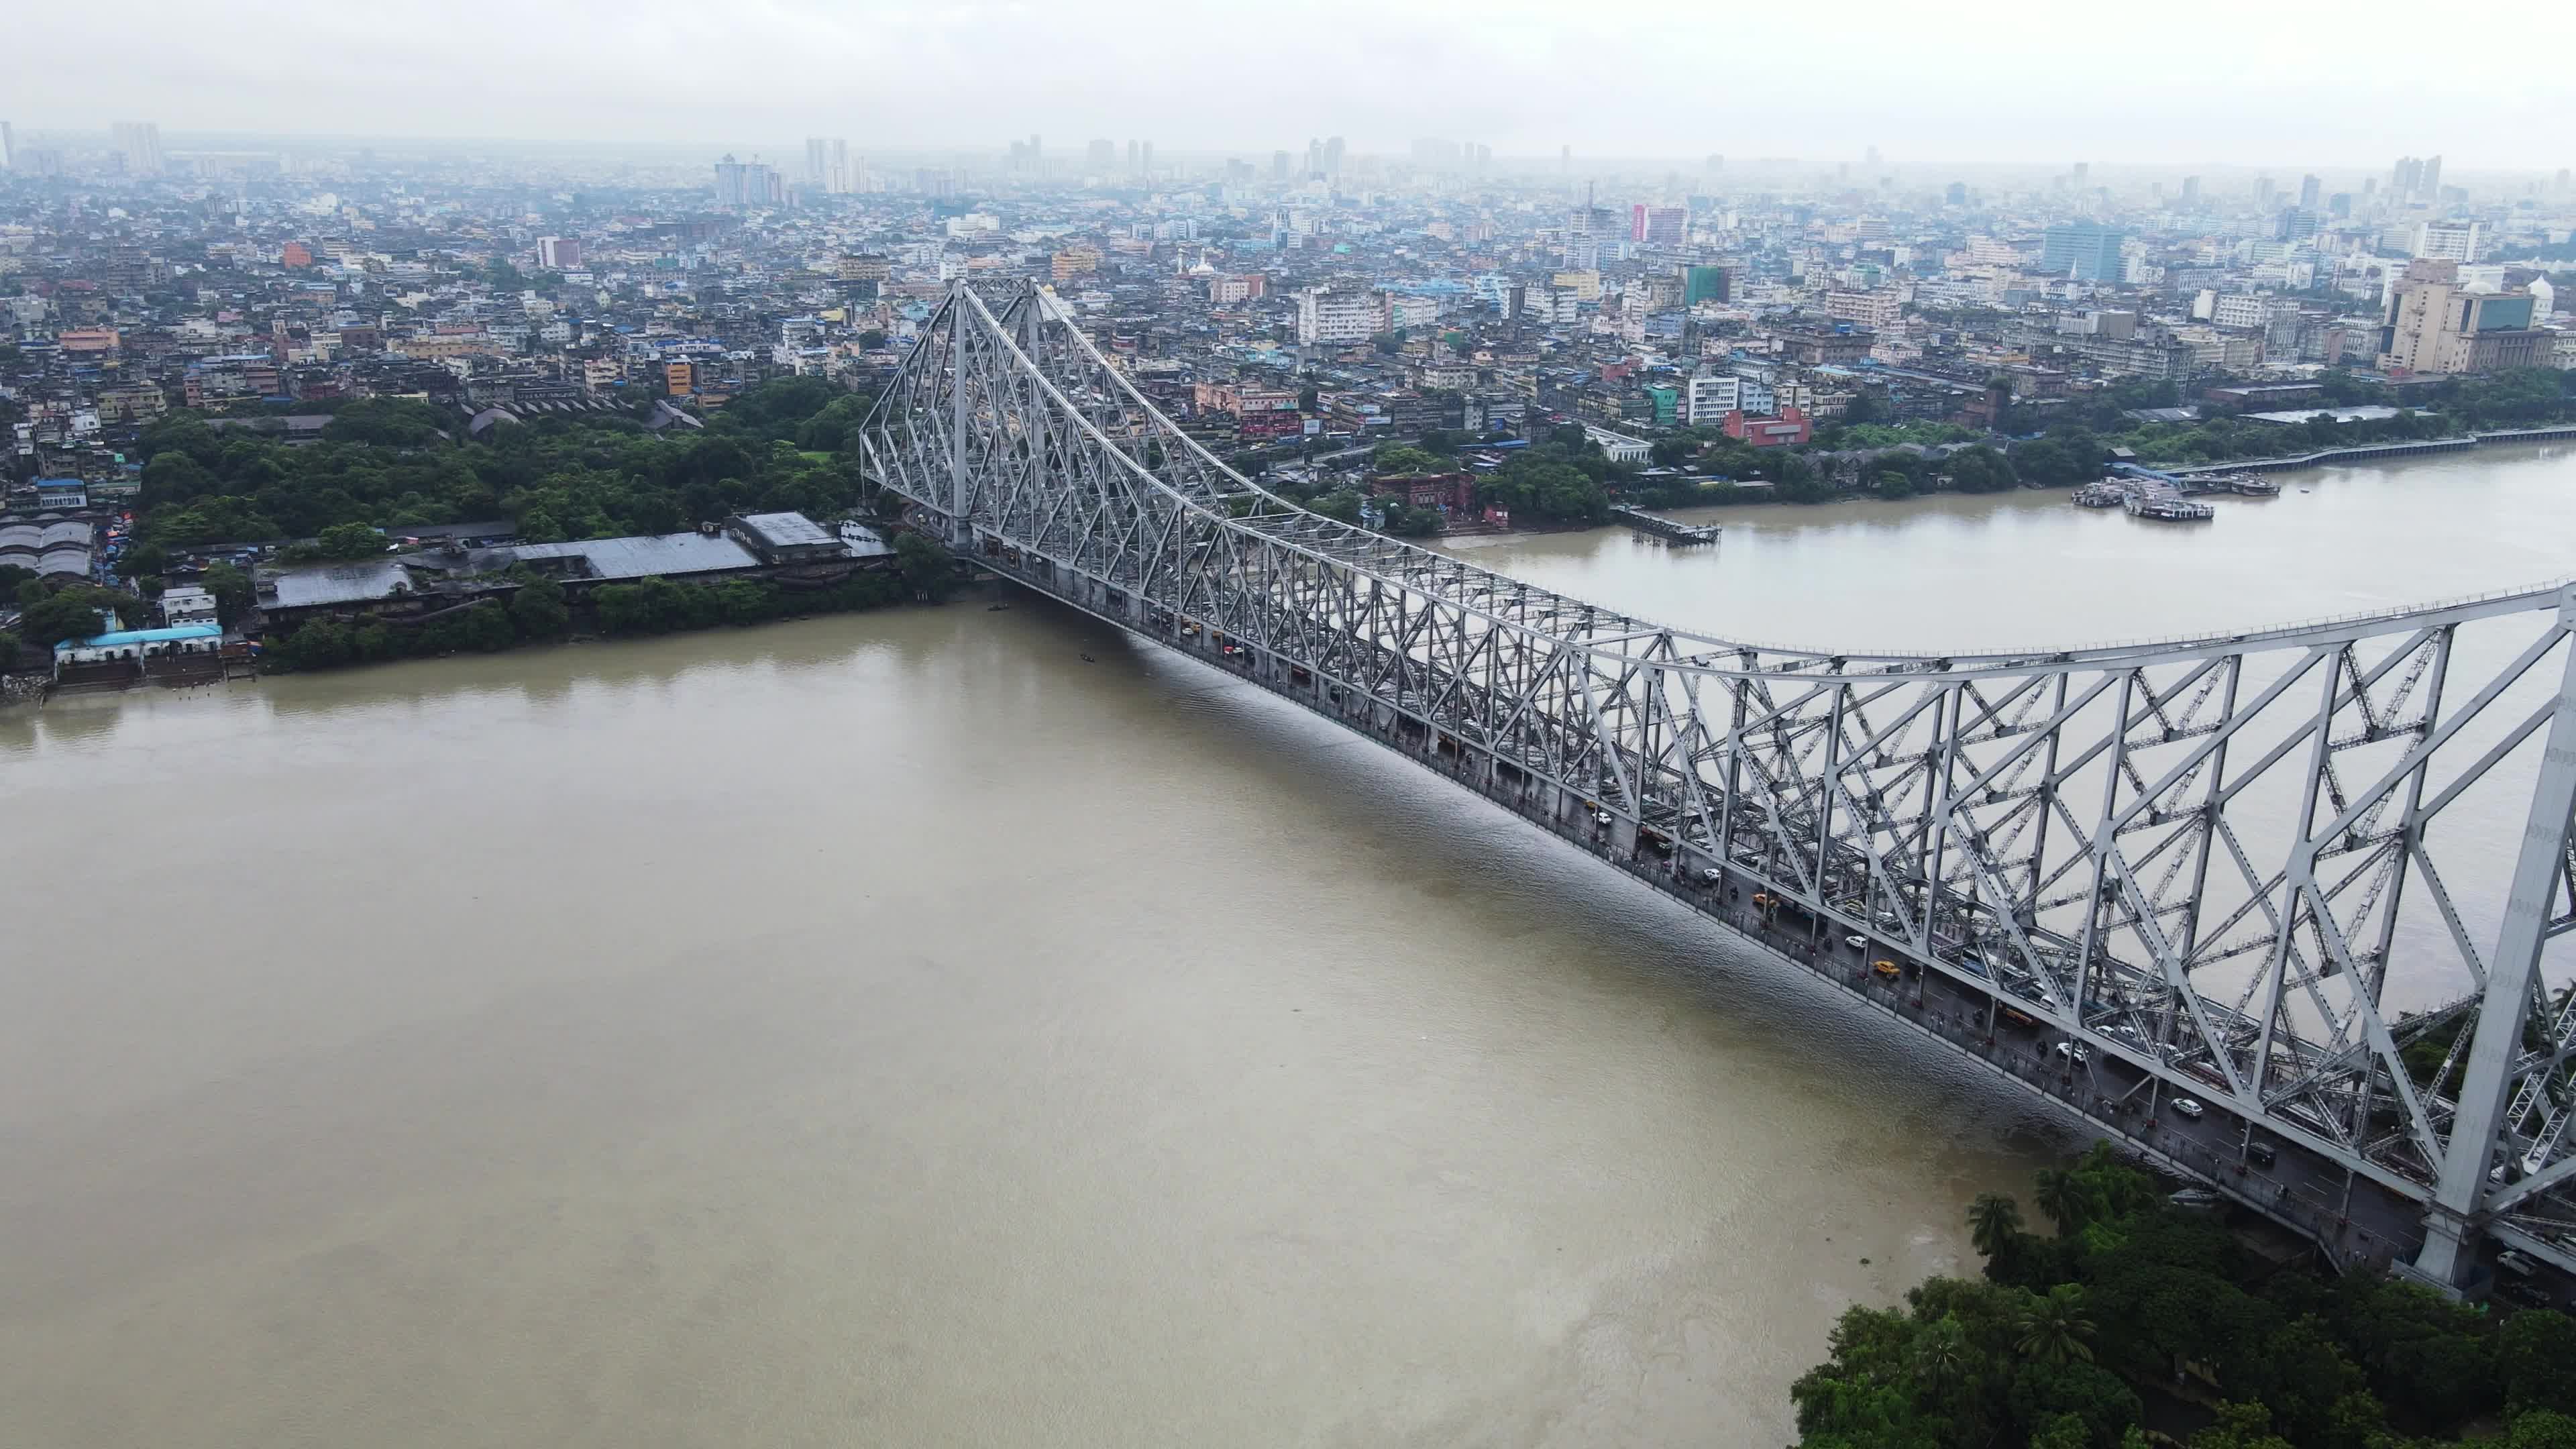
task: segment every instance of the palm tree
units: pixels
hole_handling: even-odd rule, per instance
[[[2035,1202],[2039,1209],[2053,1221],[2061,1237],[2072,1236],[2086,1216],[2091,1205],[2089,1188],[2074,1172],[2059,1168],[2049,1168],[2038,1172],[2035,1182]]]
[[[2024,1356],[2053,1364],[2092,1360],[2090,1341],[2096,1331],[2093,1322],[2083,1317],[2084,1293],[2080,1285],[2063,1283],[2053,1286],[2046,1296],[2029,1295],[2016,1319],[2016,1349]]]
[[[2011,1197],[1995,1193],[1983,1193],[1976,1198],[1968,1211],[1967,1220],[1972,1232],[1972,1243],[1980,1254],[1989,1259],[1995,1258],[2004,1251],[2021,1229],[2022,1219],[2017,1202]]]
[[[1974,1357],[1962,1326],[1953,1313],[1926,1326],[1917,1340],[1913,1354],[1912,1371],[1919,1385],[1938,1395],[1964,1378]]]

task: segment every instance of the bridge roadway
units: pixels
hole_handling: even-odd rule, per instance
[[[2212,1101],[2197,1121],[2172,1112],[2160,1079],[2111,1053],[2091,1048],[2080,1063],[2054,1050],[2063,1037],[2042,1027],[2017,1027],[2001,1019],[2010,999],[1909,962],[1892,982],[1871,969],[1879,958],[1904,959],[1902,944],[1847,946],[1850,924],[1812,918],[1804,929],[1754,911],[1747,896],[1760,881],[1750,873],[1729,873],[1714,883],[1690,879],[1680,856],[1628,845],[1586,812],[1573,822],[1547,798],[1554,788],[1526,772],[1513,785],[1469,767],[1465,752],[1445,747],[1413,720],[1339,708],[1325,685],[1298,686],[1287,668],[1265,668],[1259,652],[1197,622],[1171,617],[1144,626],[1055,586],[1042,562],[992,548],[975,562],[1000,577],[1279,696],[1398,753],[1732,931],[1775,962],[1799,969],[2062,1114],[2174,1177],[2201,1185],[2310,1239],[2337,1270],[2390,1267],[2410,1259],[2423,1245],[2422,1205],[2291,1141],[2272,1138]],[[2576,1280],[2544,1265],[2544,1293],[2563,1306],[2576,1302]],[[2276,1160],[2268,1167],[2250,1161],[2246,1148],[2255,1142],[2273,1146]],[[2497,1241],[2481,1248],[2481,1265],[2492,1282]]]
[[[1019,288],[998,315],[962,283],[932,321],[863,433],[872,478],[915,505],[917,521],[1003,575],[1245,677],[1440,770],[1825,976],[1855,968],[1832,944],[1860,932],[1921,984],[1846,983],[1919,1030],[2110,1134],[2325,1242],[2341,1261],[2395,1259],[2423,1232],[2410,1271],[2474,1292],[2493,1238],[2576,1275],[2576,1216],[2556,1190],[2576,1179],[2576,1009],[2539,975],[2545,943],[2576,928],[2576,583],[2221,637],[1984,654],[1836,654],[1746,643],[1658,626],[1313,514],[1227,470],[1144,400],[1044,289]],[[2414,1016],[2383,1016],[2380,991],[2401,959],[2409,984],[2450,1004]],[[2442,813],[2490,775],[2512,792],[2530,789],[2476,822]],[[1804,940],[1741,918],[1756,894],[1794,901]],[[2242,1151],[2251,1121],[2276,1159],[2260,1174]],[[2453,638],[2477,633],[2475,673],[2453,669]],[[2197,1122],[2162,1107],[2177,1092],[2209,1107]],[[2400,937],[2401,900],[2436,928]],[[2057,1057],[2061,1033],[2089,1056]]]

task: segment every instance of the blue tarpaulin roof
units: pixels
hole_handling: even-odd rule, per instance
[[[195,639],[220,638],[222,631],[219,626],[208,624],[195,624],[151,629],[115,631],[101,634],[85,640],[67,641],[56,645],[57,652],[80,648],[100,648]]]

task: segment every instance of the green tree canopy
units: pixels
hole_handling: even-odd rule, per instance
[[[906,532],[896,539],[896,549],[899,569],[906,583],[917,596],[935,602],[944,598],[955,587],[955,559],[944,546],[921,534]]]
[[[550,639],[560,637],[569,629],[570,615],[563,589],[554,579],[541,574],[531,573],[523,577],[509,604],[510,615],[519,632],[529,639]]]
[[[215,598],[219,622],[227,628],[232,627],[251,611],[256,601],[255,585],[250,577],[230,563],[218,561],[205,567],[200,583]]]
[[[16,630],[25,641],[44,647],[71,640],[86,639],[121,627],[142,628],[152,623],[152,609],[141,597],[92,585],[75,583],[44,593],[30,604],[22,590],[22,613]]]

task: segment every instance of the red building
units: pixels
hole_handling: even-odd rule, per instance
[[[1369,485],[1376,494],[1400,497],[1409,506],[1419,508],[1440,507],[1462,516],[1474,514],[1474,473],[1462,472],[1451,473],[1401,475],[1373,478]]]
[[[301,268],[313,265],[313,254],[304,243],[291,241],[284,244],[281,250],[281,265],[288,268]]]
[[[1286,412],[1246,413],[1239,418],[1237,426],[1238,437],[1248,439],[1273,439],[1297,435],[1303,432],[1304,419],[1295,410]]]
[[[1796,407],[1784,407],[1776,417],[1753,416],[1740,411],[1731,411],[1724,416],[1721,426],[1727,436],[1757,447],[1786,446],[1804,444],[1810,441],[1812,430],[1806,414]]]

